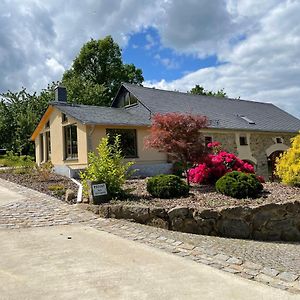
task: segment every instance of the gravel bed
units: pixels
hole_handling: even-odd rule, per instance
[[[13,182],[26,187],[30,188],[57,198],[61,200],[65,200],[65,190],[69,189],[73,190],[77,195],[78,186],[72,181],[68,178],[57,174],[51,173],[48,180],[43,180],[39,173],[35,172],[28,174],[16,174],[12,172],[0,172],[0,178]],[[51,191],[48,187],[54,186],[58,186],[56,185],[63,186],[63,190],[57,191]]]
[[[128,180],[125,187],[130,190],[132,195],[131,199],[125,201],[128,204],[136,204],[159,207],[172,208],[178,206],[185,206],[197,208],[220,208],[236,206],[252,206],[250,207],[271,203],[283,203],[296,200],[300,200],[300,188],[288,186],[275,182],[271,183],[269,182],[264,184],[264,190],[258,198],[254,199],[246,198],[248,199],[236,199],[217,193],[213,186],[202,185],[202,186],[192,184],[189,196],[184,198],[166,199],[153,198],[146,190],[146,179],[138,179],[136,180]],[[110,202],[118,204],[125,202],[118,200],[114,200]]]

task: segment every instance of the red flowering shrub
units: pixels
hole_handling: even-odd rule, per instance
[[[221,144],[217,142],[213,142],[208,144],[207,146],[212,149],[212,153],[207,155],[203,162],[197,165],[196,167],[189,169],[188,173],[190,182],[197,183],[204,183],[213,184],[226,173],[234,171],[238,171],[248,173],[254,173],[254,167],[250,164],[241,160],[236,155],[227,152],[221,149]]]

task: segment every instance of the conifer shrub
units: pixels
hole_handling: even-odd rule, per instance
[[[228,196],[239,199],[246,198],[256,198],[263,189],[263,186],[256,176],[253,174],[249,174],[237,171],[227,173],[216,182],[216,190],[221,193]]]
[[[291,139],[291,147],[277,158],[276,163],[275,175],[277,175],[281,180],[284,184],[286,184],[296,186],[300,186],[300,134],[297,135],[297,136]]]
[[[187,184],[179,177],[175,175],[158,175],[148,179],[147,184],[147,190],[153,197],[162,198],[172,198],[176,197],[187,196],[189,193],[189,188]]]

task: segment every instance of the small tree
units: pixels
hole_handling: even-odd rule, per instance
[[[151,148],[158,149],[159,151],[168,153],[174,160],[181,162],[187,179],[187,183],[189,184],[188,168],[189,163],[194,163],[205,154],[206,150],[204,141],[204,137],[200,130],[208,126],[208,120],[206,116],[188,114],[174,113],[169,113],[165,114],[157,114],[152,117],[152,124],[149,137],[146,139],[145,143],[146,147]]]
[[[133,162],[129,162],[125,163],[123,160],[124,158],[121,151],[120,144],[120,135],[116,135],[113,140],[112,144],[109,143],[109,136],[102,138],[101,142],[97,148],[97,154],[90,152],[88,155],[88,166],[85,171],[80,173],[80,177],[82,181],[84,189],[84,193],[86,194],[88,189],[88,180],[93,181],[97,181],[102,182],[106,184],[108,193],[110,197],[122,197],[124,194],[122,187],[125,182],[127,177],[131,174],[128,170],[133,164]]]
[[[276,161],[276,168],[275,173],[282,181],[285,184],[300,186],[300,134],[297,135],[297,136],[291,139],[291,147],[281,155],[280,156]]]

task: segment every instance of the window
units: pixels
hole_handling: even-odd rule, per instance
[[[62,113],[62,120],[63,124],[64,122],[68,122],[68,118],[66,114]]]
[[[109,134],[111,140],[115,135],[119,134],[121,137],[121,148],[123,155],[127,158],[136,158],[137,156],[137,139],[136,130],[134,129],[106,129],[106,134]]]
[[[43,134],[40,134],[40,162],[43,162],[44,160],[44,141]]]
[[[64,133],[65,153],[65,159],[76,159],[78,156],[77,134],[77,126],[75,125],[69,125],[64,127]]]
[[[212,142],[212,137],[210,136],[205,136],[205,146],[207,147],[208,144]]]
[[[279,137],[276,137],[275,139],[276,143],[278,143],[282,144],[283,142],[283,138]]]
[[[123,107],[130,106],[136,104],[137,104],[137,100],[136,97],[135,97],[129,92],[124,93],[121,97],[120,106]]]
[[[50,121],[49,121],[45,124],[45,128],[50,128]]]
[[[47,131],[45,136],[46,138],[47,155],[47,160],[50,160],[51,158],[51,142],[50,135],[50,131]]]
[[[240,136],[239,141],[240,139],[240,145],[248,145],[247,137],[245,136]]]

